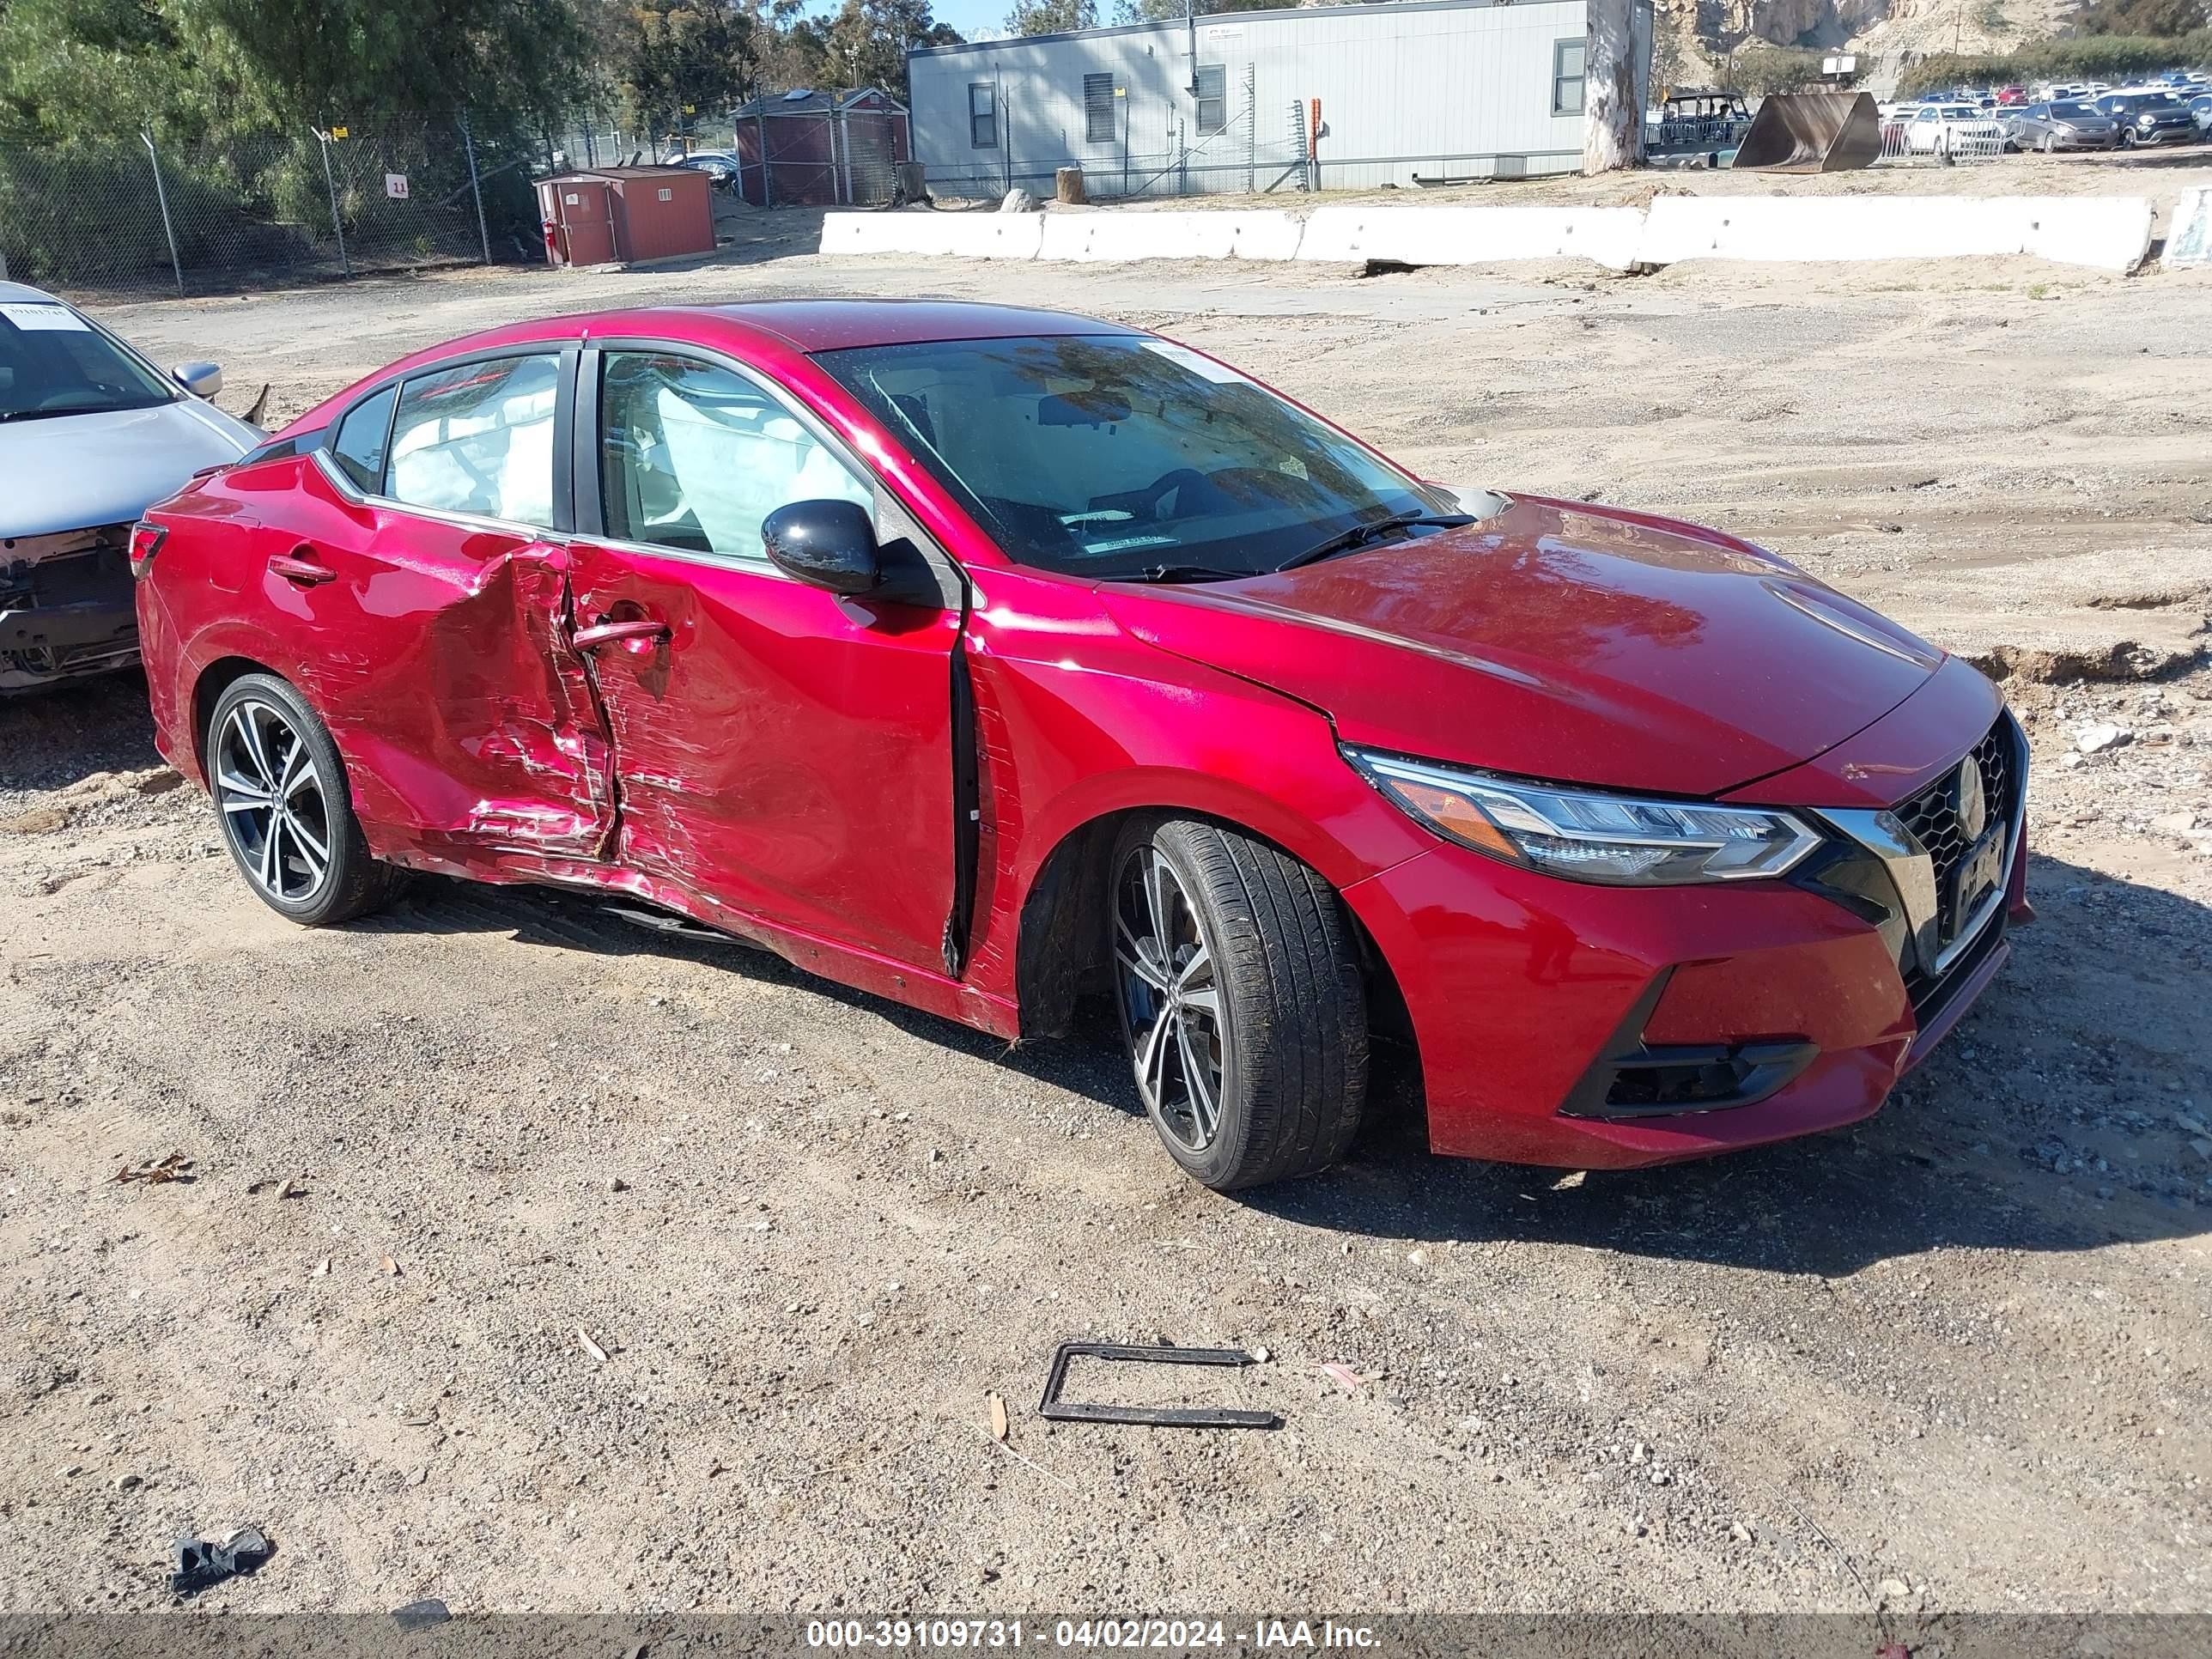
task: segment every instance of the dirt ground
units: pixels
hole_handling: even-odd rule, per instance
[[[617,276],[492,272],[110,312],[161,358],[220,357],[238,408],[267,380],[278,418],[415,345],[548,308],[827,293],[941,294],[1066,306],[1158,327],[1238,361],[1437,476],[1666,509],[1747,533],[2001,673],[2031,724],[2033,927],[2000,984],[1881,1115],[1855,1132],[1694,1167],[1588,1176],[1431,1160],[1403,1110],[1382,1112],[1340,1170],[1282,1190],[1219,1198],[1173,1172],[1112,1054],[1073,1042],[1017,1050],[826,984],[747,950],[665,940],[555,896],[422,881],[392,915],[332,933],[298,932],[256,903],[220,851],[206,802],[160,771],[132,680],[0,707],[0,1609],[160,1608],[173,1536],[253,1522],[277,1541],[275,1559],[201,1607],[381,1610],[432,1595],[459,1609],[1881,1609],[1901,1640],[1960,1610],[2212,1611],[2212,276],[2105,279],[2036,265],[1496,274],[822,262],[801,220],[766,216],[732,263]],[[1266,1347],[1267,1363],[1177,1396],[1276,1409],[1279,1432],[1195,1434],[1043,1424],[1033,1409],[1054,1343],[1072,1334]],[[118,1184],[117,1171],[176,1150],[195,1161],[190,1182]],[[988,1435],[987,1390],[1012,1411],[1009,1443]]]

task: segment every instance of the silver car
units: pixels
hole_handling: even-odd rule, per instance
[[[170,495],[200,470],[234,461],[264,441],[264,433],[204,401],[222,387],[220,369],[212,363],[186,363],[169,376],[72,306],[36,289],[0,282],[0,695],[43,688],[72,678],[131,665],[137,658],[137,630],[128,555],[130,529],[147,507]]]
[[[2014,113],[2008,127],[2013,145],[2022,150],[2110,149],[2121,143],[2118,122],[2087,103],[2073,100],[2036,103]]]

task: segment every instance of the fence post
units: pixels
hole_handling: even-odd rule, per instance
[[[773,207],[772,173],[768,146],[768,131],[765,122],[765,112],[763,108],[757,112],[757,122],[759,129],[763,179],[763,207]]]
[[[176,240],[155,144],[150,129],[142,129],[141,138],[148,152],[155,185],[160,211],[171,257],[177,292],[180,297],[185,292]]]
[[[330,153],[331,140],[327,131],[316,129],[316,135],[320,145],[322,161],[333,219],[333,227],[343,275],[349,278],[352,273],[345,242],[338,194],[336,189]]]
[[[467,112],[464,109],[460,112],[459,123],[465,149],[483,262],[488,265],[492,263],[487,227],[481,195],[479,176]]]

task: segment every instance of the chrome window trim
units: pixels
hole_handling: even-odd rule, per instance
[[[566,439],[573,428],[577,398],[576,362],[583,349],[577,339],[561,337],[459,355],[421,366],[403,374],[389,375],[366,388],[319,430],[300,440],[341,495],[354,504],[385,507],[463,527],[520,532],[533,540],[563,545],[574,534],[573,499],[567,500]],[[387,477],[391,469],[390,447],[406,386],[414,381],[476,364],[546,356],[555,358],[556,379],[551,509],[556,520],[566,514],[571,524],[544,526],[431,507],[362,489],[328,458],[337,434],[356,410],[389,390],[393,395],[393,410],[386,423],[384,470]]]
[[[340,494],[353,504],[388,509],[462,528],[488,530],[520,535],[529,541],[563,546],[574,538],[575,532],[519,521],[456,513],[362,491],[332,461],[326,447],[319,445],[309,453],[325,477]]]

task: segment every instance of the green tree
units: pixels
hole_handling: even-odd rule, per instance
[[[2178,39],[2212,26],[2212,8],[2203,0],[2090,0],[2075,16],[2071,32],[2077,34]]]
[[[623,102],[640,117],[653,123],[681,121],[687,112],[722,112],[741,100],[756,85],[758,64],[757,16],[733,0],[614,0],[605,15],[599,33],[608,77]]]
[[[857,88],[874,86],[898,92],[905,86],[905,59],[908,50],[926,46],[959,44],[963,38],[957,32],[935,20],[927,0],[845,0],[841,10],[822,28],[821,38],[827,72],[823,79],[834,86]]]
[[[1097,0],[1016,0],[1005,24],[1011,33],[1024,36],[1060,33],[1097,27],[1099,19]]]
[[[109,141],[149,124],[164,136],[211,137],[385,114],[450,116],[465,106],[485,130],[543,124],[576,92],[586,36],[566,0],[10,0],[0,12],[0,118],[56,140]]]

